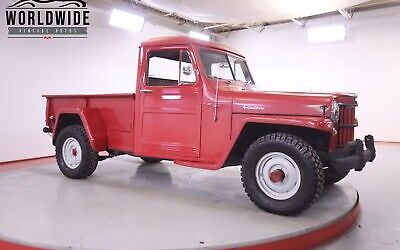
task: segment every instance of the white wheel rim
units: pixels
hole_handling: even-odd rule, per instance
[[[298,166],[292,158],[285,154],[280,152],[271,152],[264,155],[257,163],[255,172],[258,185],[263,192],[268,196],[276,200],[286,200],[290,198],[295,195],[298,190],[300,186],[301,180],[301,176],[300,171]],[[280,173],[280,178],[277,179],[272,176]]]
[[[71,138],[66,139],[63,144],[62,151],[63,159],[68,168],[74,169],[78,167],[80,165],[82,158],[82,151],[79,143],[75,138],[69,137]]]

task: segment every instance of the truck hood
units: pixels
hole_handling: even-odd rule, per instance
[[[345,93],[324,93],[290,92],[274,92],[262,91],[246,90],[244,91],[234,91],[233,98],[233,113],[239,113],[243,114],[247,113],[258,114],[268,114],[294,116],[322,116],[324,107],[324,105],[326,114],[331,114],[333,99],[342,102],[353,102],[355,98],[355,94]]]

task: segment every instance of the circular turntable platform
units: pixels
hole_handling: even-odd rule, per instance
[[[0,246],[18,246],[28,250],[30,245],[37,248],[130,249],[192,249],[196,248],[219,249],[303,249],[316,246],[341,234],[352,225],[359,215],[358,192],[349,184],[334,185],[326,189],[323,195],[316,204],[298,216],[292,217],[278,216],[264,212],[253,205],[244,192],[240,180],[239,167],[226,168],[218,171],[211,171],[180,167],[166,161],[156,164],[147,164],[136,158],[123,156],[101,162],[93,176],[85,180],[73,180],[65,178],[60,172],[55,162],[36,166],[27,166],[0,172]]]

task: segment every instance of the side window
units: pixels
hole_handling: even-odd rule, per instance
[[[161,50],[149,53],[148,68],[148,86],[173,86],[178,85],[179,77],[179,56],[180,50]]]
[[[189,56],[188,51],[175,49],[177,50],[162,50],[158,51],[150,52],[148,58],[148,67],[147,84],[150,86],[173,86],[193,84],[196,82],[196,78],[191,61]]]

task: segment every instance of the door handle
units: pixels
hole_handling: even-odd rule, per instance
[[[150,93],[154,90],[148,89],[141,89],[140,92],[145,93]]]

